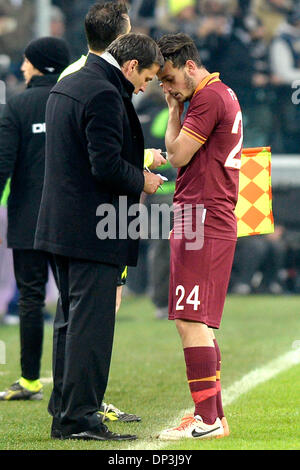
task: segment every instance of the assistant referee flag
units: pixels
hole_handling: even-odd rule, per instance
[[[241,159],[241,163],[238,200],[235,211],[238,229],[237,233],[238,237],[265,234],[274,232],[274,221],[272,209],[271,165],[271,147],[243,148]]]

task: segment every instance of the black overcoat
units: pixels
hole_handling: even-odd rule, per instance
[[[26,90],[12,97],[5,106],[0,122],[0,199],[8,178],[11,178],[11,189],[8,201],[8,220],[7,243],[10,248],[19,249],[33,249],[36,228],[43,187],[45,163],[45,116],[46,104],[51,90],[57,81],[58,75],[47,75],[43,76],[33,76]]]
[[[141,126],[131,101],[134,87],[124,76],[121,70],[94,54],[89,54],[86,65],[79,71],[61,80],[52,90],[47,104],[46,115],[46,158],[44,186],[35,241],[35,248],[64,256],[120,265],[123,264],[136,265],[138,250],[138,240],[136,236],[130,237],[124,232],[131,220],[126,216],[132,205],[138,204],[144,184],[143,168],[144,150],[144,141]],[[108,239],[96,231],[102,219],[107,220]],[[116,227],[103,209],[105,203],[112,217],[115,214]],[[118,220],[126,221],[119,230]],[[122,214],[119,214],[119,205],[121,195]],[[132,221],[136,222],[135,209]]]

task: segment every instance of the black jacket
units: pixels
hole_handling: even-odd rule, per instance
[[[136,265],[139,241],[117,236],[119,232],[117,226],[115,239],[100,239],[96,233],[97,225],[105,216],[97,215],[97,208],[103,204],[110,204],[116,211],[115,221],[119,221],[119,195],[127,196],[128,207],[139,202],[139,198],[144,186],[143,165],[144,140],[140,124],[131,101],[133,86],[124,76],[120,70],[94,54],[90,54],[86,64],[81,70],[61,80],[51,92],[47,106],[46,117],[47,134],[45,179],[35,243],[36,248],[65,256],[115,264]],[[126,218],[126,229],[130,221]]]
[[[11,189],[8,201],[8,228],[7,239],[9,247],[20,249],[32,249],[34,245],[34,239],[43,185],[45,157],[45,112],[47,100],[51,89],[57,81],[58,75],[34,76],[25,91],[11,98],[5,107],[0,122],[0,200],[7,180],[11,176]]]

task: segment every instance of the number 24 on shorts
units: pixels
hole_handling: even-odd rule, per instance
[[[184,310],[184,303],[186,304],[193,305],[193,309],[196,311],[201,303],[199,299],[199,292],[200,288],[199,285],[195,285],[192,289],[188,295],[186,295],[185,289],[182,285],[178,285],[176,288],[175,294],[178,299],[176,303],[176,311],[183,310]]]

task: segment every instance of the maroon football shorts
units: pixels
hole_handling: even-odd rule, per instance
[[[203,248],[196,250],[186,250],[186,239],[175,239],[172,231],[170,239],[170,247],[171,251],[170,260],[169,320],[180,319],[203,323],[210,327],[218,329],[220,325],[231,273],[236,243],[236,241],[210,238],[206,237],[203,241]]]

